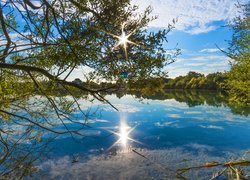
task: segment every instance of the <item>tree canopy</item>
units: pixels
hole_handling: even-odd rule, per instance
[[[162,79],[162,85],[164,90],[169,89],[197,89],[216,90],[224,90],[224,84],[226,80],[226,76],[225,73],[219,72],[213,73],[206,75],[197,72],[191,71],[186,75],[184,76],[179,76],[173,79],[169,78]]]
[[[143,79],[150,76],[156,77],[164,75],[162,68],[166,65],[173,62],[179,53],[179,49],[175,49],[171,55],[163,48],[163,44],[167,39],[167,34],[174,27],[170,24],[167,29],[151,32],[146,28],[149,22],[155,18],[150,16],[151,8],[149,7],[142,13],[137,12],[138,7],[130,5],[130,0],[46,0],[32,1],[28,0],[20,1],[7,0],[0,3],[0,116],[1,123],[0,132],[0,176],[11,176],[16,169],[20,170],[18,176],[22,177],[30,171],[32,163],[37,157],[27,158],[33,150],[41,149],[39,145],[42,129],[58,134],[70,133],[72,136],[81,135],[78,130],[70,130],[64,121],[74,121],[70,116],[75,110],[79,110],[87,121],[89,114],[82,111],[78,98],[96,99],[115,107],[102,96],[100,92],[105,92],[109,88],[93,88],[87,84],[80,84],[75,81],[69,81],[68,77],[78,68],[83,67],[85,78],[90,79],[121,80],[121,74],[127,74],[128,81]],[[28,151],[24,148],[18,148],[18,143],[32,141]],[[64,131],[54,130],[52,126],[59,122],[64,125]],[[26,128],[21,132],[17,132],[12,124],[17,124]],[[91,97],[84,96],[79,97],[80,92],[90,93]],[[67,92],[67,97],[59,96],[62,89]],[[82,125],[79,129],[86,127],[86,123],[78,123]],[[91,68],[91,73],[87,72],[86,67]],[[15,159],[12,158],[15,151]]]
[[[224,51],[228,57],[232,58],[231,65],[231,70],[227,73],[228,78],[227,85],[232,102],[238,102],[248,104],[250,104],[250,48],[250,3],[243,5],[238,5],[242,12],[242,15],[234,19],[229,26],[232,28],[233,32],[232,40],[229,43],[229,47],[227,51]]]
[[[2,114],[7,114],[6,108],[11,106],[3,105],[7,102],[15,101],[21,97],[28,94],[32,95],[35,91],[44,96],[48,101],[54,105],[50,96],[59,85],[65,89],[76,88],[90,93],[96,98],[102,101],[108,102],[98,93],[107,89],[92,89],[74,82],[66,80],[74,70],[79,67],[87,67],[93,70],[91,73],[85,73],[86,78],[91,78],[95,77],[99,79],[112,80],[118,80],[122,73],[128,74],[128,79],[138,79],[153,76],[161,76],[163,67],[169,63],[173,62],[179,53],[178,49],[172,54],[168,54],[162,45],[166,40],[167,33],[172,29],[171,24],[168,29],[155,32],[148,32],[146,26],[155,17],[150,17],[151,7],[147,8],[142,14],[136,13],[138,6],[131,6],[129,0],[115,1],[105,0],[77,1],[73,0],[63,1],[59,0],[49,1],[44,0],[38,1],[3,1],[0,6],[1,42],[0,53],[1,87],[0,87]],[[43,86],[45,81],[53,85],[53,92],[48,92],[47,86]],[[19,86],[25,86],[21,90]]]

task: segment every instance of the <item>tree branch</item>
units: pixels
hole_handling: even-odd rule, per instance
[[[91,93],[96,93],[100,91],[96,90],[92,90],[84,87],[75,83],[63,80],[60,79],[54,76],[48,72],[44,69],[38,67],[23,65],[10,64],[0,63],[0,68],[6,69],[21,70],[27,72],[36,72],[40,73],[45,76],[51,80],[55,81],[56,82],[62,83],[66,85],[74,87]]]
[[[5,36],[7,42],[3,53],[3,57],[0,58],[0,61],[3,63],[5,63],[5,59],[8,54],[8,51],[10,47],[11,43],[11,39],[8,32],[6,27],[3,13],[1,3],[0,6],[0,19],[1,27]]]
[[[7,111],[3,110],[0,109],[0,112],[4,113],[10,116],[25,120],[41,128],[54,133],[59,134],[67,134],[71,132],[79,134],[77,132],[73,131],[56,131],[47,127],[43,126],[39,123],[35,122],[30,119],[26,117],[15,114]]]
[[[0,63],[0,68],[6,69],[21,70],[27,72],[27,73],[32,72],[36,72],[40,73],[45,76],[51,80],[52,80],[61,84],[63,84],[69,86],[74,87],[81,90],[86,91],[90,93],[97,99],[100,101],[104,102],[108,104],[118,111],[119,111],[118,109],[107,100],[99,94],[97,93],[99,92],[107,90],[107,88],[96,90],[89,89],[81,85],[77,84],[73,82],[65,81],[67,80],[62,80],[51,74],[44,69],[32,66],[23,65],[11,64]]]
[[[43,5],[43,4],[39,7],[40,6],[36,6],[33,4],[28,0],[23,0],[25,4],[26,4],[33,9],[40,9]]]

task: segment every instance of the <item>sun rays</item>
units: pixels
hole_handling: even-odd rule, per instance
[[[118,41],[114,47],[111,49],[113,50],[119,47],[120,46],[123,48],[125,55],[126,60],[128,57],[128,51],[127,53],[128,44],[132,44],[137,46],[137,44],[129,40],[129,38],[135,31],[135,30],[128,34],[126,34],[125,29],[124,31],[126,23],[123,23],[121,27],[121,33],[118,37],[118,35],[111,34],[113,33],[107,33],[113,37],[118,39]]]
[[[112,145],[109,149],[110,149],[117,145],[123,148],[123,149],[128,148],[129,148],[129,146],[131,142],[135,142],[141,144],[142,144],[141,142],[137,141],[134,139],[130,137],[130,134],[135,130],[136,126],[132,127],[128,126],[125,120],[123,119],[121,119],[121,120],[118,131],[116,132],[117,131],[107,130],[111,133],[112,133],[118,137],[118,140],[114,143]]]
[[[124,148],[128,147],[128,145],[129,141],[136,142],[138,142],[130,137],[129,136],[131,132],[136,128],[134,127],[132,128],[128,126],[124,123],[121,123],[119,129],[119,131],[117,132],[109,130],[111,133],[115,134],[118,138],[118,140],[114,143],[113,144],[109,149],[110,149],[115,146],[118,145],[119,145]]]

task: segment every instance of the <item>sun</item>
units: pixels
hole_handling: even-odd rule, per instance
[[[128,38],[125,33],[126,32],[122,32],[121,36],[118,37],[119,40],[118,45],[123,45],[125,48],[128,41]]]
[[[129,38],[135,31],[135,30],[128,34],[126,34],[125,29],[124,31],[126,23],[123,23],[121,27],[121,34],[118,36],[111,33],[107,33],[113,37],[118,39],[118,40],[117,44],[111,49],[115,49],[120,46],[123,48],[125,54],[126,60],[128,57],[127,49],[129,43],[130,44],[137,45],[137,44],[129,40]]]

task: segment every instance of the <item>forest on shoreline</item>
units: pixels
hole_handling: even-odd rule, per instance
[[[106,82],[96,83],[92,81],[90,82],[86,82],[82,81],[78,78],[73,81],[75,83],[81,85],[87,86],[90,88],[97,89],[102,88],[100,89],[106,88],[111,90],[114,88],[123,86],[123,90],[125,88],[130,90],[149,89],[155,89],[155,91],[171,89],[197,89],[218,90],[222,91],[226,90],[225,82],[226,80],[226,74],[221,72],[212,73],[207,75],[192,71],[190,71],[187,75],[183,76],[179,76],[175,78],[161,77],[153,78],[153,77],[145,79],[143,81],[139,79],[135,81],[126,80],[125,78],[121,79],[114,83],[110,82]]]

